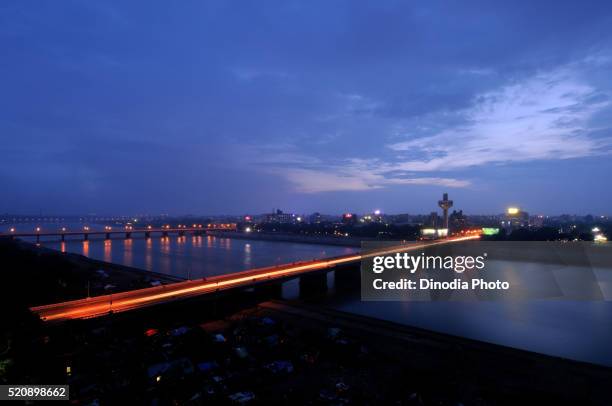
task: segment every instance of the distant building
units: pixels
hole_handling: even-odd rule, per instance
[[[436,211],[432,212],[431,213],[426,224],[428,227],[436,229],[441,223],[438,215]]]
[[[318,212],[314,212],[309,218],[309,222],[312,224],[320,224],[322,221],[322,217],[320,213]]]
[[[532,227],[540,228],[543,227],[545,218],[543,215],[534,215],[536,216],[531,216],[529,219],[529,225]]]
[[[443,199],[438,201],[439,208],[440,207],[443,211],[443,222],[442,227],[446,229],[450,228],[449,227],[448,211],[453,205],[453,201],[448,199],[448,195],[449,194],[445,193],[443,195]]]
[[[529,214],[517,207],[509,207],[506,212],[504,217],[501,223],[502,228],[509,229],[523,228],[529,226]]]
[[[352,213],[344,213],[342,217],[342,223],[348,225],[357,223],[358,219],[358,217],[356,214]]]
[[[266,215],[266,222],[269,223],[274,223],[285,224],[294,222],[296,217],[294,214],[286,213],[285,213],[281,210],[276,210],[276,211],[270,214]]]
[[[467,228],[467,217],[463,214],[462,210],[457,211],[453,210],[449,217],[449,224],[450,230],[455,231],[459,231],[463,230]]]
[[[422,228],[420,231],[422,240],[423,239],[430,239],[443,238],[448,236],[448,230],[444,228]]]
[[[365,215],[359,220],[363,223],[371,223],[375,222],[382,223],[384,219],[381,210],[376,210],[371,213]]]

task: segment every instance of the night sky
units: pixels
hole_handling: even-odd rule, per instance
[[[154,2],[62,1],[3,1],[0,7],[0,213],[129,214],[138,213],[207,214],[259,213],[276,208],[303,213],[383,210],[389,213],[426,213],[434,210],[442,192],[448,192],[458,208],[470,213],[497,213],[513,203],[532,213],[611,214],[612,190],[612,3],[608,1],[481,1],[306,1],[200,1]]]

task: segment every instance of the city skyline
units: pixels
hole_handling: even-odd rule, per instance
[[[230,2],[212,2],[177,5],[150,4],[145,8],[120,2],[43,4],[34,6],[21,3],[5,4],[1,11],[0,43],[6,53],[0,68],[3,93],[0,115],[0,183],[2,190],[0,213],[114,213],[225,214],[266,213],[275,207],[298,213],[366,213],[378,207],[388,213],[425,214],[438,209],[435,203],[445,191],[468,214],[496,214],[515,204],[534,214],[609,215],[612,132],[612,78],[612,5],[590,1],[588,6],[562,2],[517,2],[512,7],[484,2],[402,4],[390,1],[378,4],[311,2],[305,4],[278,2],[254,5]]]

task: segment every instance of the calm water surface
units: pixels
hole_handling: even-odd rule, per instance
[[[171,235],[167,238],[155,237],[147,239],[137,237],[130,239],[119,238],[107,240],[91,237],[89,241],[74,240],[58,241],[41,241],[43,246],[66,252],[77,253],[96,259],[175,276],[195,278],[224,274],[255,268],[306,260],[349,254],[355,250],[351,248],[310,244],[233,239],[208,236],[194,236],[188,235],[181,237]]]
[[[467,302],[361,302],[358,291],[354,294],[333,294],[334,290],[322,303],[337,309],[446,333],[562,357],[612,366],[612,301],[581,301],[535,300]],[[354,251],[350,248],[278,242],[239,240],[201,236],[171,237],[167,239],[155,238],[114,239],[107,241],[92,238],[89,242],[75,240],[62,243],[58,241],[42,241],[43,245],[55,249],[82,254],[93,258],[178,276],[195,278],[302,260],[347,254]],[[511,272],[516,272],[539,265],[534,263],[506,262],[503,266]],[[286,283],[283,291],[291,295],[295,293],[297,281]],[[330,273],[329,282],[333,286],[333,275]]]

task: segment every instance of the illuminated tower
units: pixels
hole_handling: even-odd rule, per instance
[[[448,223],[448,210],[453,206],[453,202],[452,200],[448,200],[448,195],[449,194],[445,193],[443,195],[443,199],[438,202],[439,207],[442,208],[443,212],[443,224],[444,228],[448,229],[449,224]]]

